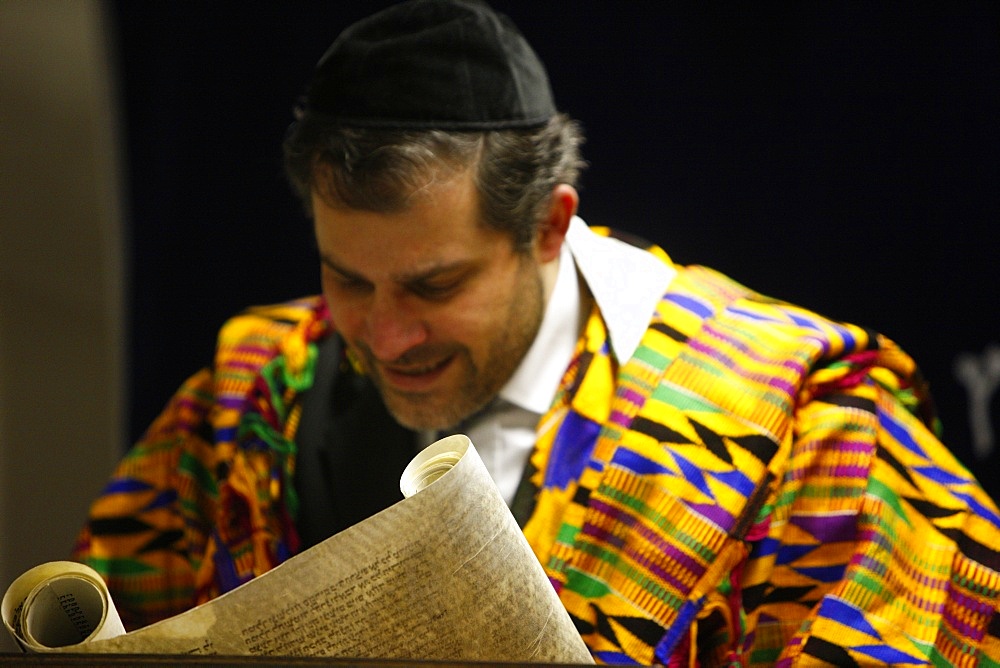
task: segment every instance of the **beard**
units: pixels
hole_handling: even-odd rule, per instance
[[[544,314],[544,289],[540,275],[529,262],[519,273],[519,278],[504,313],[497,317],[491,330],[482,332],[482,336],[488,337],[478,356],[470,346],[458,342],[426,344],[410,350],[392,363],[411,368],[443,361],[451,366],[439,387],[427,392],[406,392],[389,384],[380,371],[380,365],[368,347],[359,342],[351,343],[351,347],[378,389],[386,407],[399,424],[414,430],[439,430],[452,427],[487,406],[514,374],[536,337]]]

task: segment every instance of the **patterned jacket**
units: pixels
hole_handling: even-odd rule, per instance
[[[525,481],[535,488],[533,507],[523,509],[525,534],[598,662],[683,665],[929,665],[1000,665],[1000,513],[969,473],[935,437],[928,399],[913,361],[885,337],[758,295],[707,268],[680,268],[633,358],[621,364],[611,355],[601,314],[594,310],[551,408],[541,421]],[[221,330],[215,365],[189,379],[117,470],[93,508],[74,555],[105,576],[129,629],[167,617],[236,587],[296,553],[295,436],[302,392],[311,386],[317,342],[331,335],[321,298],[253,309],[233,319]]]

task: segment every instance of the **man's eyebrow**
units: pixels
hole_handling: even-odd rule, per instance
[[[330,269],[348,278],[360,280],[366,280],[363,276],[343,267],[338,264],[326,254],[320,252],[320,257],[321,263]]]
[[[420,270],[410,273],[400,273],[393,276],[393,280],[402,284],[413,284],[432,279],[440,275],[455,271],[460,271],[468,269],[475,265],[475,261],[470,259],[462,259],[451,262],[432,266],[424,270]],[[364,281],[370,280],[361,274],[341,266],[326,254],[320,254],[320,261],[329,268],[347,278]]]

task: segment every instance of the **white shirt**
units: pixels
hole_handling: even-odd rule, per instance
[[[610,347],[618,360],[627,361],[637,348],[654,310],[677,271],[649,253],[618,240],[594,234],[580,218],[574,216],[561,249],[557,279],[547,304],[539,332],[524,358],[491,407],[456,428],[470,438],[508,505],[512,502],[527,460],[535,444],[537,423],[548,409],[574,353],[583,319],[590,315],[582,311],[577,270],[592,294],[608,329]]]

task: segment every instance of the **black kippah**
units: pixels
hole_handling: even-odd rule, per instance
[[[317,65],[306,99],[306,112],[321,114],[346,126],[458,130],[477,130],[536,127],[545,123],[557,112],[544,66],[510,19],[477,0],[409,0],[359,21],[342,32]]]

